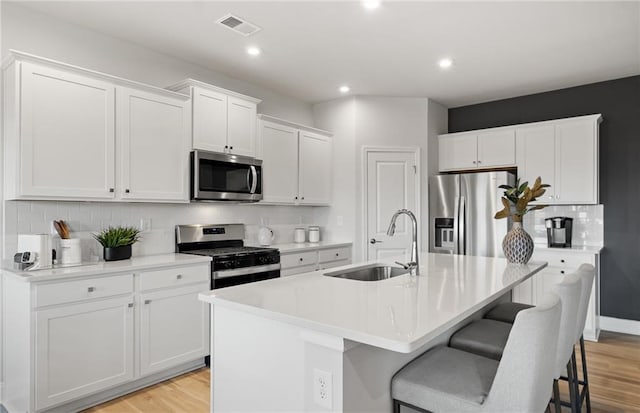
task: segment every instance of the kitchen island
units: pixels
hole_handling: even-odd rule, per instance
[[[422,253],[420,276],[403,275],[379,281],[360,281],[324,276],[337,270],[319,271],[202,293],[200,299],[211,304],[212,336],[212,412],[247,412],[284,411],[391,412],[390,378],[405,364],[433,346],[446,342],[452,333],[472,319],[479,318],[497,301],[509,300],[511,289],[545,267],[546,263],[539,262],[522,265],[507,264],[506,259]],[[359,267],[363,264],[342,267]]]

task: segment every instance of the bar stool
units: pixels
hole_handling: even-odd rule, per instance
[[[559,297],[554,294],[548,294],[537,307],[521,311],[517,316],[507,342],[500,362],[492,359],[444,346],[440,346],[428,351],[402,368],[392,379],[391,388],[394,412],[399,413],[401,405],[423,412],[542,412],[548,404],[550,393],[549,384],[555,372],[554,359],[547,356],[550,351],[555,353],[562,309]]]
[[[580,348],[582,365],[582,381],[577,376],[575,348],[571,355],[572,368],[572,375],[575,379],[573,386],[575,394],[579,396],[577,401],[578,407],[578,411],[582,411],[583,402],[587,405],[587,413],[591,413],[590,393],[589,388],[587,367],[583,333],[586,322],[587,313],[595,274],[595,267],[589,264],[583,264],[578,268],[578,273],[582,279],[580,298],[578,308],[578,314],[576,336],[573,343],[580,344]],[[495,307],[486,314],[484,318],[508,323],[512,323],[518,312],[531,306],[519,303],[502,303]],[[569,381],[570,389],[572,386],[569,375],[560,379]],[[583,387],[579,391],[579,385]],[[563,403],[565,405],[572,405]]]
[[[562,312],[558,337],[558,343],[555,360],[555,369],[553,381],[554,399],[556,412],[561,413],[558,380],[565,368],[571,378],[574,371],[570,362],[571,358],[578,320],[578,311],[581,294],[582,279],[578,273],[565,276],[561,283],[554,285],[553,292],[559,296],[562,304]],[[454,334],[451,338],[449,343],[451,347],[500,360],[505,345],[509,336],[514,325],[500,321],[483,319],[471,323]],[[572,387],[570,392],[574,401],[576,389]],[[571,407],[573,412],[577,412],[577,404],[573,403]]]

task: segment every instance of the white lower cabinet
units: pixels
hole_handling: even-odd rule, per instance
[[[207,304],[198,300],[198,293],[210,289],[210,284],[207,282],[178,289],[165,289],[158,291],[140,294],[139,299],[139,323],[140,375],[148,375],[209,354],[209,313]]]
[[[287,276],[320,270],[324,270],[335,267],[351,264],[351,246],[331,247],[316,247],[310,246],[301,251],[299,250],[281,252],[281,276]]]
[[[565,275],[573,273],[583,264],[592,264],[596,269],[596,275],[590,296],[585,327],[583,332],[585,340],[597,341],[600,332],[599,319],[599,254],[591,253],[578,253],[570,251],[543,249],[535,249],[531,261],[548,261],[548,266],[525,282],[514,288],[513,293],[513,301],[533,305],[537,305],[545,294],[553,291],[554,285],[562,281]]]
[[[2,304],[6,322],[2,333],[13,340],[5,349],[4,358],[21,361],[7,364],[5,372],[5,393],[2,401],[9,411],[32,413],[50,411],[75,411],[87,405],[140,387],[150,375],[157,379],[201,366],[209,352],[209,313],[207,304],[198,300],[198,293],[210,290],[210,264],[205,262],[139,272],[85,276],[70,280],[25,282],[8,275],[3,276]]]
[[[39,410],[68,401],[132,380],[134,376],[133,362],[134,342],[134,313],[133,298],[129,297],[95,301],[35,311],[36,333],[35,337],[36,397],[36,409]]]

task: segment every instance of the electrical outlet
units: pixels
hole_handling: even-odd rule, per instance
[[[318,405],[324,407],[328,409],[332,409],[332,373],[316,369],[315,368],[313,372],[313,376],[314,402]]]
[[[145,232],[150,232],[151,230],[151,218],[141,218],[139,222],[139,227],[140,231]]]

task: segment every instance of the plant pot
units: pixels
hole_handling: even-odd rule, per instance
[[[105,261],[113,261],[129,259],[132,254],[132,248],[131,244],[123,246],[115,247],[105,247],[103,251],[103,256]]]
[[[513,222],[512,227],[503,240],[502,245],[503,251],[505,256],[510,263],[525,264],[529,261],[532,255],[534,247],[533,241],[529,234],[522,228],[522,222]]]

